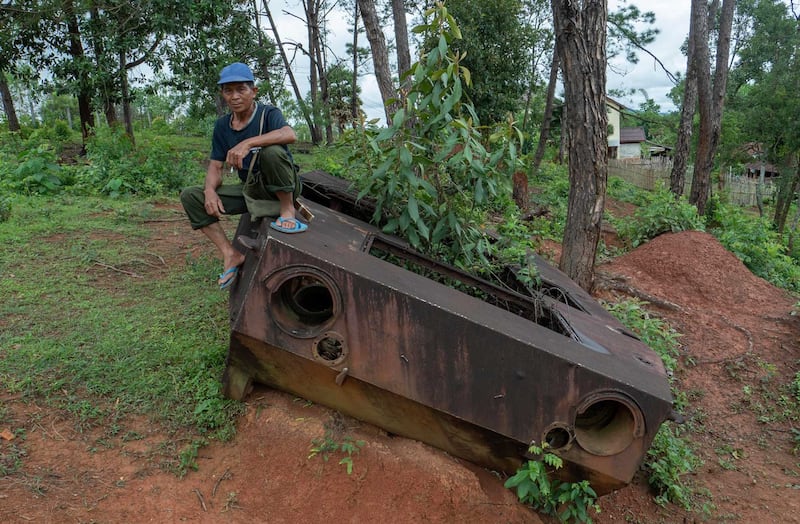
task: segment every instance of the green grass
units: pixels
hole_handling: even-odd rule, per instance
[[[243,407],[220,396],[220,382],[229,333],[227,295],[218,291],[212,278],[219,267],[212,253],[197,259],[183,255],[186,264],[169,264],[151,247],[156,240],[144,220],[161,217],[176,218],[172,210],[154,206],[155,201],[64,197],[54,198],[20,198],[15,199],[12,216],[0,225],[0,293],[4,298],[0,303],[0,381],[7,391],[70,413],[78,430],[102,427],[106,438],[122,438],[133,429],[127,427],[129,416],[146,416],[159,425],[167,435],[179,432],[195,445],[207,438],[227,439],[234,434],[233,422]],[[173,449],[180,470],[192,465],[179,456],[187,451]],[[185,234],[192,234],[187,224]]]

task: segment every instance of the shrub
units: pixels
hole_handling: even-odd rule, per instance
[[[410,87],[404,106],[394,113],[390,126],[374,135],[369,130],[362,140],[357,140],[357,169],[367,169],[367,176],[359,180],[359,197],[370,195],[377,203],[373,219],[377,224],[383,216],[389,217],[383,227],[386,232],[402,235],[415,247],[461,266],[484,258],[488,243],[481,229],[489,202],[510,186],[510,177],[504,169],[516,169],[516,134],[512,123],[489,138],[493,150],[488,149],[478,127],[474,108],[464,97],[463,87],[470,83],[470,73],[462,66],[450,46],[462,36],[454,20],[441,5],[428,11],[428,23],[415,28],[415,32],[428,34],[438,45],[425,53],[409,72]]]
[[[10,197],[2,195],[0,195],[0,223],[7,221],[11,217],[12,205]]]
[[[753,273],[779,287],[794,291],[800,291],[800,266],[788,255],[785,247],[778,233],[774,231],[766,218],[749,216],[741,208],[723,203],[716,203],[713,209],[711,233],[719,240],[722,245],[740,259]]]
[[[697,213],[697,209],[682,197],[678,199],[665,188],[661,187],[654,191],[645,195],[646,202],[636,210],[632,218],[627,218],[623,220],[612,220],[621,239],[630,247],[636,247],[649,240],[663,233],[690,230],[705,230],[703,219]]]
[[[0,163],[0,187],[9,191],[31,195],[36,194],[52,194],[60,191],[63,184],[59,176],[60,167],[57,163],[57,157],[49,143],[44,142],[37,145],[26,144],[14,155],[1,155],[6,157]]]
[[[511,477],[504,484],[506,488],[516,488],[519,500],[548,515],[555,516],[562,522],[570,521],[591,523],[590,510],[600,513],[600,508],[596,503],[597,495],[586,480],[577,483],[567,482],[549,478],[549,471],[560,469],[563,465],[563,460],[553,453],[546,451],[547,445],[538,446],[534,443],[528,451],[535,456],[541,456],[540,460],[529,460]]]
[[[114,198],[124,194],[152,195],[172,191],[177,191],[194,181],[199,170],[199,164],[196,157],[197,153],[189,152],[176,152],[170,145],[169,138],[154,137],[139,149],[135,148],[122,129],[114,128],[101,128],[87,145],[88,157],[90,164],[82,175],[82,183],[89,191],[106,194]]]

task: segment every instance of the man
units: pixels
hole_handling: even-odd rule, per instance
[[[203,186],[187,187],[181,194],[181,200],[193,229],[200,229],[212,242],[223,256],[223,270],[218,279],[219,289],[226,289],[234,282],[245,257],[231,245],[219,221],[222,214],[239,214],[249,211],[253,220],[265,217],[277,217],[269,226],[283,233],[297,233],[305,231],[308,226],[296,219],[295,208],[300,191],[299,177],[287,145],[296,141],[296,135],[277,107],[256,103],[257,90],[251,70],[244,63],[234,63],[222,69],[218,83],[223,98],[232,112],[217,120],[214,127],[210,160]],[[241,183],[223,184],[223,163],[237,169]]]

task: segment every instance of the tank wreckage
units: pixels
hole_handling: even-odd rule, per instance
[[[512,473],[525,461],[531,442],[545,443],[565,461],[559,477],[589,481],[599,495],[621,488],[631,481],[659,428],[672,415],[672,400],[666,372],[660,357],[566,276],[535,256],[542,287],[536,297],[479,278],[425,256],[356,217],[370,216],[347,190],[347,183],[319,172],[304,174],[304,198],[316,218],[304,234],[290,235],[273,232],[266,220],[254,225],[245,214],[236,233],[236,241],[247,257],[231,295],[231,338],[223,380],[224,395],[241,400],[255,382],[300,396],[396,434],[421,441],[486,468]]]

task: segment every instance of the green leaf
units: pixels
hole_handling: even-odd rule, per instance
[[[420,223],[420,218],[418,206],[416,198],[410,194],[408,202],[408,212],[412,220],[416,223]]]
[[[399,156],[400,158],[400,163],[405,166],[410,166],[413,160],[413,157],[410,151],[405,147],[401,147]]]

